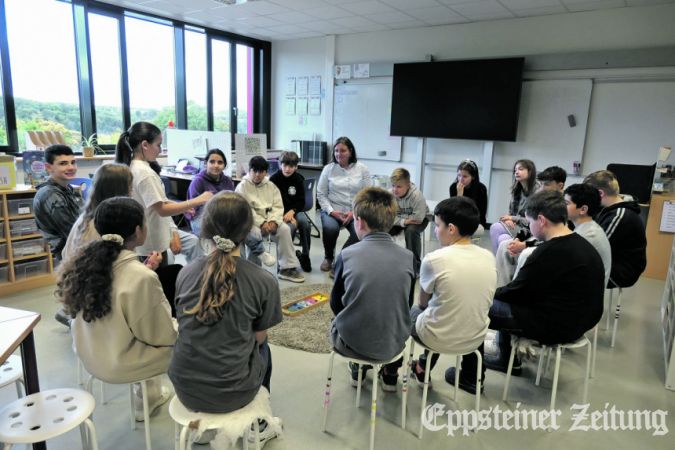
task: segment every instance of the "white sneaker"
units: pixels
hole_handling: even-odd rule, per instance
[[[261,420],[259,424],[259,436],[260,448],[262,449],[267,442],[272,439],[278,437],[278,433],[271,428],[264,420]],[[248,436],[248,442],[251,444],[255,444],[255,434],[254,429],[252,424]],[[278,417],[274,417],[273,419],[278,427],[283,427],[282,419]]]
[[[261,256],[261,261],[262,259],[263,264],[270,267],[275,265],[277,261],[275,257],[268,252],[263,252]]]
[[[161,393],[159,397],[155,399],[149,399],[149,417],[153,416],[158,412],[160,407],[165,403],[172,397],[172,393],[170,389],[165,386],[161,386]],[[144,422],[143,406],[143,402],[141,397],[137,395],[135,398],[135,420],[138,422]]]

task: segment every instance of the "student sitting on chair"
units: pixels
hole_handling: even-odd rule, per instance
[[[168,368],[176,336],[170,313],[170,306],[163,293],[159,279],[153,270],[139,261],[134,249],[143,245],[148,232],[143,207],[130,197],[115,197],[103,201],[96,210],[93,218],[95,229],[101,238],[91,242],[81,251],[64,262],[57,284],[56,295],[63,303],[67,314],[73,318],[72,325],[73,345],[87,372],[104,382],[119,384],[136,382],[163,374]],[[170,398],[170,390],[162,387],[159,379],[154,378],[147,381],[149,415]],[[141,391],[137,384],[135,397],[136,421],[143,421],[143,413]]]
[[[549,190],[542,190],[529,198],[525,213],[533,236],[543,241],[529,257],[513,281],[496,290],[493,304],[490,310],[490,328],[497,330],[497,352],[492,354],[486,352],[484,361],[486,366],[493,370],[506,371],[511,348],[510,332],[538,341],[542,344],[548,345],[573,342],[596,325],[602,315],[604,288],[604,268],[602,260],[595,248],[585,239],[567,227],[567,207],[561,193]],[[521,372],[520,359],[515,358],[512,374],[518,376]]]
[[[270,181],[275,184],[281,193],[284,209],[283,221],[291,227],[291,235],[293,236],[298,229],[302,251],[295,251],[300,263],[304,272],[311,272],[311,262],[309,257],[311,237],[311,230],[309,221],[305,214],[298,214],[304,209],[305,201],[304,176],[297,172],[299,160],[298,155],[294,152],[283,152],[280,157],[280,162],[281,168],[270,177]]]
[[[459,388],[475,394],[476,388],[477,357],[473,352],[477,349],[483,354],[483,341],[489,325],[488,315],[496,285],[495,259],[492,253],[472,243],[471,238],[479,225],[479,211],[474,202],[466,197],[455,197],[439,202],[434,211],[437,239],[443,247],[426,255],[421,264],[419,304],[411,307],[412,336],[427,347],[442,353],[464,354],[460,376]],[[426,361],[428,355],[426,351],[411,363],[413,374],[420,384],[424,382]],[[452,385],[455,381],[455,368],[451,367],[446,371],[445,380]],[[439,355],[434,353],[431,362],[432,369]]]
[[[390,360],[402,351],[410,334],[410,317],[409,310],[414,294],[414,257],[410,251],[397,245],[388,233],[396,217],[396,202],[392,194],[380,188],[371,187],[361,190],[356,196],[353,204],[354,228],[360,241],[342,251],[336,260],[335,269],[335,281],[330,298],[330,306],[336,316],[331,327],[332,344],[336,352],[347,357],[377,361]],[[398,369],[403,364],[401,359],[383,367],[380,374],[383,391],[396,391]],[[352,386],[358,386],[358,365],[350,365]],[[365,379],[365,371],[370,367],[363,367],[362,383]]]
[[[82,196],[68,184],[76,177],[77,167],[75,156],[71,148],[64,145],[51,145],[45,151],[45,165],[50,177],[45,182],[37,186],[37,192],[33,200],[33,209],[36,225],[49,245],[53,256],[56,262],[60,261],[62,250],[66,244],[68,236],[80,213],[83,203]],[[55,315],[55,319],[66,326],[70,326],[70,319],[64,314],[63,309],[59,309]]]
[[[612,172],[605,170],[600,170],[589,175],[583,180],[598,190],[600,194],[602,208],[595,218],[598,223],[604,230],[610,243],[612,252],[612,266],[608,288],[619,287],[632,287],[646,267],[646,238],[644,225],[639,215],[640,208],[636,201],[625,201],[619,193],[619,186],[618,181]]]
[[[513,240],[506,240],[501,242],[496,253],[497,275],[497,286],[500,287],[509,283],[514,277],[519,269],[525,262],[536,246],[542,243],[532,236],[526,224],[521,227],[518,235]],[[566,179],[567,175],[565,170],[557,166],[551,166],[537,174],[538,190],[544,189],[562,192]]]
[[[249,163],[249,172],[237,186],[235,192],[239,193],[250,203],[253,214],[253,226],[250,233],[250,238],[246,241],[253,239],[257,242],[267,237],[278,243],[278,256],[280,269],[279,278],[298,283],[303,283],[305,279],[298,271],[300,264],[295,252],[292,240],[290,227],[283,219],[283,203],[280,191],[267,177],[267,172],[269,165],[266,159],[261,156],[254,156]]]
[[[485,185],[481,183],[477,164],[473,161],[468,159],[463,161],[458,165],[456,181],[452,183],[449,189],[449,197],[463,196],[472,199],[475,203],[479,211],[480,217],[480,226],[474,234],[475,237],[482,236],[487,226],[486,216],[487,212],[488,198],[487,189]]]
[[[405,244],[407,249],[412,251],[415,258],[415,273],[418,275],[421,258],[421,236],[428,224],[427,216],[429,211],[426,201],[423,195],[410,180],[410,174],[405,168],[397,168],[391,174],[390,179],[392,186],[392,192],[396,198],[398,207],[396,220],[393,227],[389,232],[393,237],[403,232],[405,239]]]

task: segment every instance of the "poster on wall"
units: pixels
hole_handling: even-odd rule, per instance
[[[294,98],[286,98],[286,115],[292,116],[295,115],[296,107],[296,99]]]
[[[296,107],[296,111],[297,115],[302,116],[307,115],[308,111],[308,98],[306,97],[297,97]]]
[[[351,77],[351,66],[349,65],[336,65],[335,68],[335,79],[350,79]]]
[[[321,76],[311,76],[310,78],[309,89],[309,95],[316,96],[322,95],[321,94]]]
[[[321,100],[319,96],[312,96],[311,98],[310,96],[309,107],[309,114],[315,116],[321,115]]]
[[[286,83],[286,96],[294,96],[296,92],[296,81],[295,77],[288,77]]]
[[[370,74],[369,73],[370,65],[367,63],[364,63],[360,64],[354,64],[354,70],[353,77],[356,78],[369,78]]]
[[[308,94],[308,88],[309,78],[307,77],[298,77],[296,81],[296,94],[299,96],[307,96]]]

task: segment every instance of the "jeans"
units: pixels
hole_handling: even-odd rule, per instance
[[[346,248],[358,242],[359,240],[354,228],[354,223],[353,219],[346,227],[340,221],[321,210],[321,219],[323,231],[322,237],[326,259],[333,260],[335,255],[335,249],[340,229],[344,226],[348,231],[350,236],[342,248]]]
[[[189,233],[179,229],[178,232],[180,239],[182,249],[181,252],[186,257],[186,261],[189,263],[195,259],[203,255],[204,253],[200,243],[199,238],[195,234]]]
[[[296,268],[300,266],[299,261],[295,253],[292,241],[290,227],[285,222],[278,224],[276,233],[271,235],[271,241],[277,243],[277,258],[280,270]],[[263,238],[259,227],[253,226],[247,238],[247,247],[250,238],[252,243],[256,241],[255,247],[259,241],[260,248],[263,247],[263,239],[267,241],[268,237]]]
[[[515,318],[512,313],[511,304],[495,299],[489,311],[490,324],[490,328],[496,330],[496,341],[499,349],[500,359],[508,361],[511,350],[511,334],[522,335],[522,327]]]
[[[297,227],[289,222],[288,224],[291,230],[291,236],[294,236],[297,230],[299,232],[298,236],[301,244],[302,250],[302,255],[309,256],[310,249],[311,235],[311,229],[309,221],[305,213],[301,212],[297,214],[296,213],[295,218],[297,223]]]

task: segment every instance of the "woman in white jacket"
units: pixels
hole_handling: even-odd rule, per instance
[[[105,382],[119,384],[140,381],[165,373],[170,361],[177,334],[171,318],[170,307],[156,273],[138,260],[134,248],[143,244],[147,234],[143,207],[133,199],[126,197],[115,197],[101,202],[94,215],[94,225],[101,238],[90,243],[80,252],[65,262],[57,283],[56,296],[63,301],[65,312],[73,318],[71,325],[75,349],[86,370],[97,378]],[[169,390],[162,389],[159,382],[148,380],[148,398],[151,412],[169,398]],[[137,420],[142,420],[141,397],[137,388]]]

